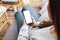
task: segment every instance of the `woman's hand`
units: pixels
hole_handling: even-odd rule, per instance
[[[23,23],[23,25],[26,25],[26,20],[24,18]]]
[[[43,28],[46,27],[53,25],[53,22],[49,21],[42,21],[39,25],[39,27]]]
[[[36,27],[37,25],[37,24],[34,18],[31,16],[32,22],[31,24],[30,22],[30,25]]]
[[[27,25],[30,25],[34,27],[38,26],[37,25],[37,24],[34,18],[31,16],[32,21],[33,22]],[[23,25],[24,25],[28,24],[26,22],[25,18],[23,21]]]

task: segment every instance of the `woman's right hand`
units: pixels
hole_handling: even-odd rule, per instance
[[[49,21],[43,21],[38,25],[43,28],[46,27],[53,25],[53,22]]]

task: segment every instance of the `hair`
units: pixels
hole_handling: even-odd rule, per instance
[[[57,34],[57,36],[58,40],[60,40],[60,0],[49,0],[50,10],[51,15],[53,22],[54,23]]]

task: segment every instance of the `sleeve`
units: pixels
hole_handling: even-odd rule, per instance
[[[17,40],[28,40],[29,39],[28,34],[28,26],[27,25],[23,25],[20,30],[19,33]]]

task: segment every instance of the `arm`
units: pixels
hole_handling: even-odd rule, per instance
[[[53,22],[52,22],[48,20],[49,21],[42,21],[38,26],[41,28],[47,27],[53,25]]]
[[[37,24],[34,19],[35,18],[31,17],[33,22],[29,25],[33,25],[31,26],[36,27],[42,28],[47,27],[53,25],[53,22],[49,20],[45,21],[41,21],[43,22]]]

